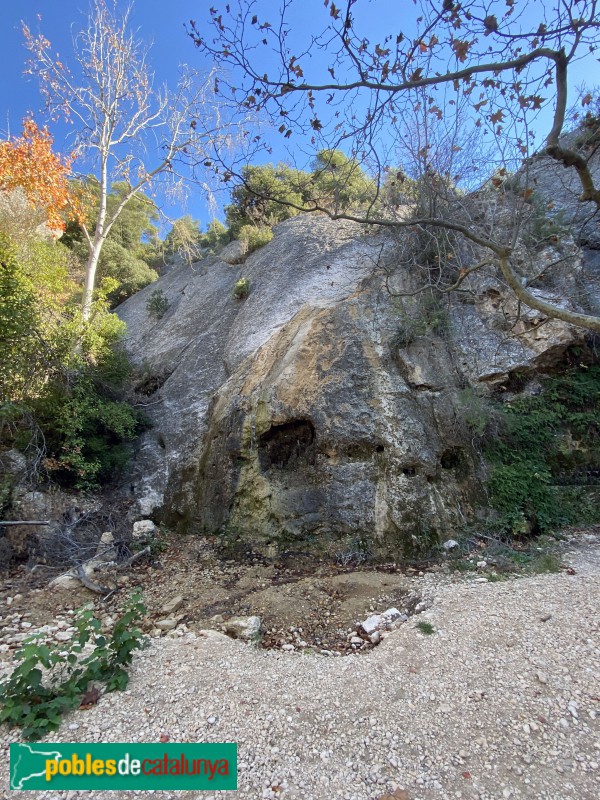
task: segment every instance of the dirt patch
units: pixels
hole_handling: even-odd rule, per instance
[[[32,589],[23,567],[17,570],[0,584],[1,596],[14,598],[9,608],[1,610],[0,631],[17,614],[37,627],[51,623],[57,615],[63,614],[92,601],[100,615],[114,615],[134,588],[141,589],[148,611],[147,630],[152,630],[157,619],[164,617],[163,606],[176,595],[183,595],[185,602],[177,613],[190,631],[220,627],[231,616],[259,615],[265,631],[263,646],[273,649],[291,643],[297,649],[311,649],[344,652],[354,649],[348,640],[357,623],[374,611],[383,611],[393,605],[410,614],[419,598],[411,589],[410,579],[393,566],[355,571],[324,562],[308,565],[301,561],[295,569],[292,558],[282,563],[271,563],[253,556],[247,564],[220,558],[213,545],[205,539],[178,536],[170,538],[167,548],[146,563],[136,564],[122,581],[124,585],[106,599],[93,595],[83,588],[72,590],[41,588]],[[370,645],[366,643],[357,649],[368,649]]]
[[[490,542],[460,556],[448,555],[437,564],[423,565],[426,578],[415,580],[418,570],[390,565],[373,568],[353,569],[324,561],[312,562],[301,554],[288,554],[284,561],[272,562],[248,552],[243,563],[224,557],[214,541],[192,536],[173,536],[167,540],[166,548],[147,561],[135,564],[127,574],[118,578],[122,585],[105,599],[82,588],[73,590],[41,588],[36,576],[19,567],[0,582],[0,641],[6,642],[25,620],[35,628],[54,623],[57,617],[67,618],[69,613],[91,601],[100,617],[114,617],[134,589],[141,589],[148,611],[144,630],[156,633],[155,622],[168,615],[162,607],[179,594],[185,598],[177,613],[177,621],[192,633],[209,627],[220,631],[229,617],[256,615],[261,617],[265,632],[263,647],[274,648],[342,653],[369,650],[372,644],[351,642],[357,623],[372,613],[394,606],[409,616],[414,612],[424,586],[443,582],[505,580],[512,573],[499,573],[499,559]],[[562,543],[560,551],[596,547],[600,528],[573,531],[573,538]],[[10,648],[0,652],[0,659],[9,660],[18,644],[10,641]]]

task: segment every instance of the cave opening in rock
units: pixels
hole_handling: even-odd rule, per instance
[[[303,460],[306,464],[313,464],[315,460],[315,429],[311,420],[297,419],[276,425],[272,425],[259,439],[259,462],[262,470],[266,470],[272,467],[282,469]]]
[[[468,459],[463,449],[458,447],[454,447],[446,450],[442,453],[440,460],[440,464],[443,470],[453,470],[458,478],[462,478],[467,477],[469,473],[469,464]]]
[[[461,466],[463,459],[462,451],[458,448],[451,448],[443,452],[440,462],[443,469],[453,469]]]

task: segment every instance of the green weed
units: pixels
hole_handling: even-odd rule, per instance
[[[435,632],[435,628],[430,622],[420,621],[416,623],[416,628],[424,635],[433,635]]]
[[[64,713],[77,707],[84,702],[96,702],[99,696],[98,685],[104,685],[106,691],[123,690],[127,687],[129,678],[127,668],[131,663],[134,651],[142,647],[144,640],[141,632],[136,626],[147,611],[139,595],[134,595],[108,637],[100,633],[101,624],[90,609],[81,609],[73,621],[77,632],[71,641],[50,646],[40,643],[36,636],[26,640],[16,655],[19,664],[8,678],[0,683],[0,723],[7,723],[9,727],[20,727],[26,739],[37,740],[49,733],[58,730]]]

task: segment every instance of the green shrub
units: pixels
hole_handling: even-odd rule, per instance
[[[548,378],[542,382],[542,391],[534,396],[523,396],[497,407],[496,413],[501,415],[503,423],[499,435],[488,441],[484,453],[492,468],[488,486],[491,505],[499,512],[499,526],[511,534],[540,533],[569,524],[600,521],[600,510],[593,476],[600,462],[600,366],[579,368],[559,377]],[[589,484],[588,471],[593,478]]]
[[[470,431],[478,440],[482,440],[497,432],[501,423],[501,413],[489,398],[468,387],[460,392],[458,399],[458,406],[462,419]]]
[[[83,367],[71,386],[56,381],[51,384],[42,398],[31,400],[29,404],[37,424],[44,435],[46,451],[44,465],[48,473],[61,484],[79,489],[93,489],[111,480],[127,463],[129,456],[127,442],[131,442],[146,425],[139,413],[128,403],[111,398],[108,388],[97,380],[97,376],[88,368]]]
[[[149,314],[157,319],[161,319],[166,312],[169,306],[169,301],[161,289],[155,289],[150,295],[146,303],[146,309]]]
[[[233,294],[234,298],[239,299],[245,299],[249,294],[250,283],[248,279],[244,278],[240,278],[234,285]]]
[[[218,219],[213,219],[209,224],[206,233],[201,234],[200,239],[200,247],[208,253],[215,253],[232,240],[232,234]]]
[[[239,229],[238,238],[247,253],[251,253],[270,242],[273,237],[273,232],[271,228],[267,226],[261,226],[257,227],[250,225],[245,225]]]
[[[397,331],[392,340],[392,345],[396,347],[406,347],[418,338],[431,333],[437,336],[443,337],[448,335],[450,331],[450,318],[447,306],[442,297],[432,291],[425,291],[417,296],[412,302],[400,301],[396,306],[400,319]]]
[[[140,630],[136,627],[147,611],[139,595],[134,595],[108,637],[100,633],[101,624],[90,609],[81,609],[73,622],[78,632],[71,641],[48,646],[40,643],[35,636],[26,640],[16,654],[16,659],[20,662],[9,677],[0,683],[0,723],[6,723],[10,727],[21,727],[25,739],[36,740],[60,728],[62,714],[86,702],[96,702],[99,695],[97,684],[104,685],[106,691],[123,690],[127,687],[129,676],[127,671],[136,650],[143,646],[144,641]]]
[[[108,309],[108,296],[118,283],[113,279],[103,279],[96,294],[89,323],[83,321],[75,285],[69,275],[65,249],[48,242],[31,241],[19,246],[0,233],[0,421],[6,444],[37,451],[36,464],[44,466],[46,474],[69,486],[85,489],[92,488],[111,477],[126,461],[128,454],[126,444],[136,436],[142,425],[141,416],[120,398],[131,367],[120,345],[125,329],[124,323]]]

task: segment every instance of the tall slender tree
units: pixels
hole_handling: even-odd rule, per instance
[[[64,115],[74,124],[76,132],[75,154],[93,169],[100,191],[99,207],[94,226],[82,225],[88,251],[83,296],[83,316],[87,320],[90,315],[99,257],[109,234],[126,205],[136,196],[151,189],[161,178],[176,183],[182,180],[186,168],[200,164],[205,143],[222,131],[216,116],[209,107],[210,77],[200,81],[196,73],[184,69],[177,89],[173,93],[154,85],[154,77],[148,63],[148,47],[130,31],[131,6],[121,15],[114,0],[93,0],[85,27],[73,37],[74,72],[54,51],[49,41],[42,34],[34,35],[27,26],[23,26],[26,45],[31,54],[27,70],[39,78],[47,109],[53,116]],[[126,187],[119,202],[111,208],[108,199],[111,187],[116,182],[122,182]]]

